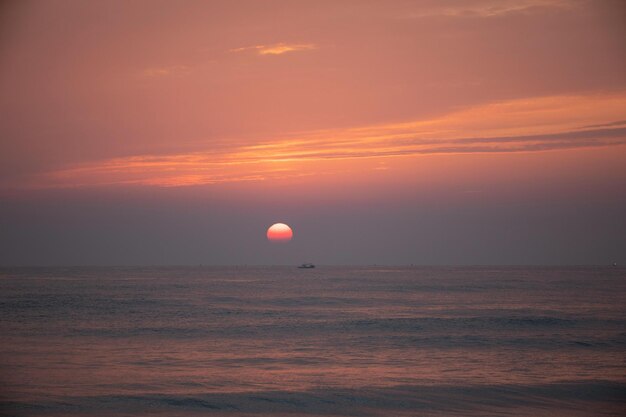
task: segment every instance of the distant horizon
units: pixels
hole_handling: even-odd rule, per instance
[[[617,263],[616,265],[610,264],[323,264],[313,263],[315,268],[334,267],[423,267],[440,267],[444,268],[449,267],[457,268],[488,267],[609,267],[613,268],[626,267],[626,265]],[[109,268],[124,268],[175,267],[189,268],[198,267],[222,267],[226,268],[231,267],[297,267],[302,264],[177,264],[149,264],[141,265],[137,264],[117,265],[108,265],[104,264],[98,265],[81,264],[69,265],[60,265],[0,265],[0,269],[5,268]]]

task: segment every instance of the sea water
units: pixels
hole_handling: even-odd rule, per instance
[[[0,268],[0,414],[11,416],[213,415],[220,416],[268,415],[349,416],[577,416],[623,415],[626,411],[626,268],[608,267],[319,267],[311,270],[286,267]]]

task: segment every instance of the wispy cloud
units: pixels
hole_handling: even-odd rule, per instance
[[[617,121],[606,123],[597,124],[584,126],[583,128],[598,128],[611,127],[622,126],[626,126],[626,120],[620,120],[618,121]]]
[[[258,45],[231,49],[231,52],[236,52],[255,51],[259,55],[279,55],[292,52],[311,50],[319,48],[314,44],[309,43],[307,44],[298,44],[280,43],[275,44],[267,45]]]
[[[530,13],[537,10],[548,9],[570,9],[576,5],[575,1],[557,0],[500,0],[496,1],[488,0],[479,0],[462,2],[457,5],[449,6],[442,3],[432,7],[422,8],[414,12],[403,15],[402,18],[450,17],[451,18],[491,18],[523,13]]]
[[[153,78],[163,77],[177,75],[185,75],[191,71],[191,67],[183,65],[171,65],[173,66],[153,67],[144,69],[141,73],[142,76]]]
[[[344,172],[351,169],[350,161],[373,159],[371,170],[379,170],[395,159],[430,154],[452,154],[532,152],[581,148],[626,145],[626,127],[621,124],[625,116],[626,94],[607,96],[558,96],[516,100],[474,107],[426,120],[343,129],[335,129],[300,133],[279,139],[267,140],[244,146],[220,148],[205,152],[183,153],[163,156],[145,155],[114,159],[72,167],[48,173],[37,183],[41,187],[89,186],[123,184],[135,184],[165,186],[178,186],[275,179],[317,174],[316,163],[337,161],[336,167]]]

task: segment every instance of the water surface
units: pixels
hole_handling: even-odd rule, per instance
[[[203,415],[230,416],[259,415],[450,416],[523,415],[568,416],[624,415],[626,401],[626,269],[595,267],[574,268],[482,267],[436,268],[322,267],[307,271],[290,267],[163,267],[155,268],[0,268],[0,414],[14,416]]]

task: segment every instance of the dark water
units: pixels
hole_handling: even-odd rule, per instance
[[[501,416],[590,416],[626,415],[626,268],[377,268],[321,267],[311,271],[292,268],[197,268],[110,268],[0,269],[0,414],[14,416],[207,415]]]

